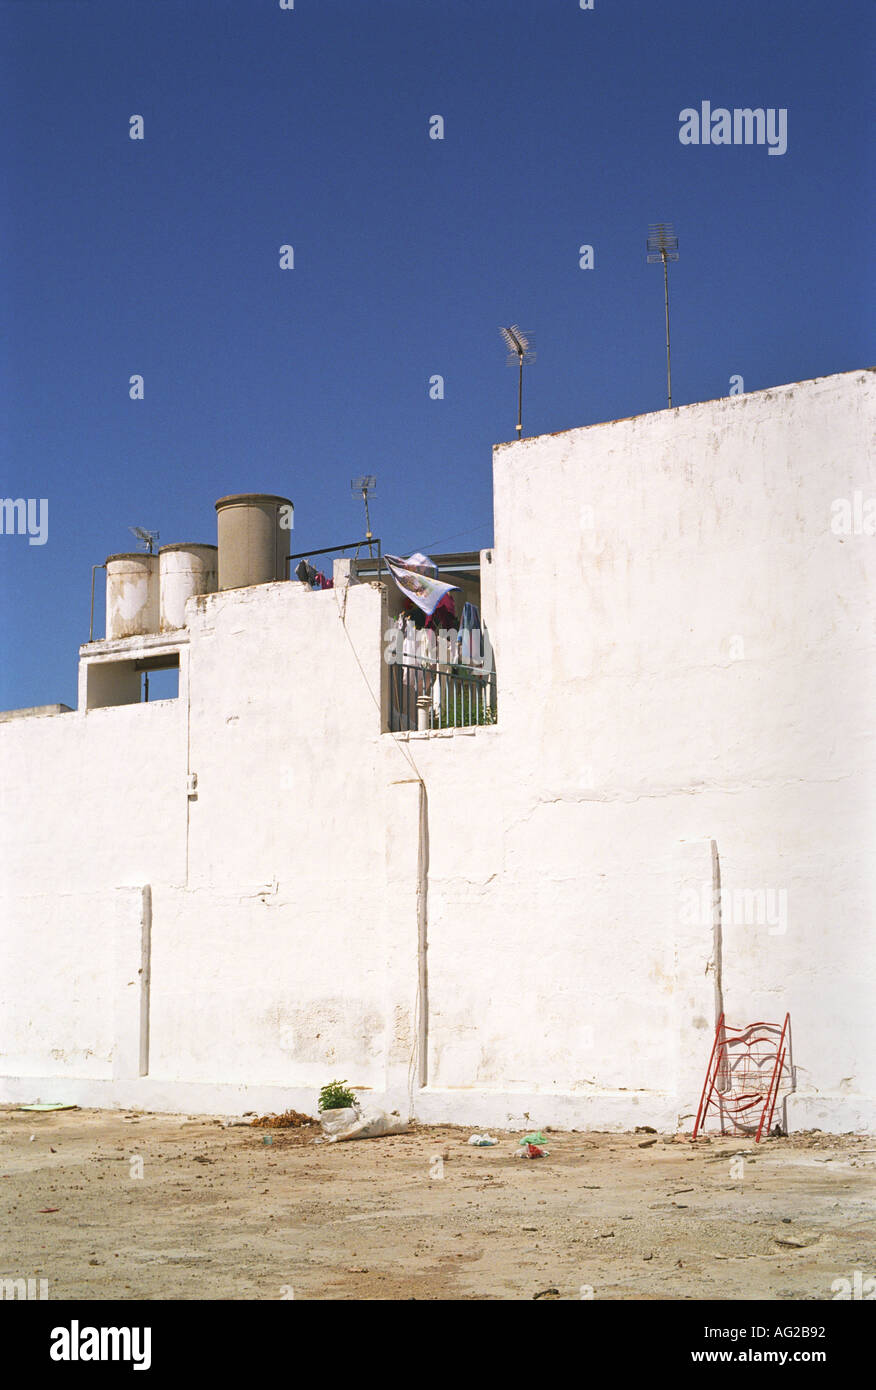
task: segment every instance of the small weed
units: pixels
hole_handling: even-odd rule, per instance
[[[354,1093],[346,1087],[346,1080],[341,1081],[332,1081],[321,1089],[319,1099],[319,1111],[351,1107],[357,1103],[357,1099]]]

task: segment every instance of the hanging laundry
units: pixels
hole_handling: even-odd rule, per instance
[[[307,561],[302,559],[296,568],[295,573],[300,582],[315,590],[324,590],[334,588],[333,580],[329,580],[326,575],[316,569]]]
[[[406,559],[389,555],[384,556],[388,569],[401,593],[430,618],[439,604],[452,591],[460,587],[437,580],[437,567],[428,556],[416,552]],[[453,627],[457,623],[454,610]],[[446,614],[448,610],[446,605],[442,611]]]
[[[454,600],[451,593],[446,593],[438,602],[432,612],[426,619],[424,625],[425,629],[450,630],[455,630],[457,626],[457,620]]]
[[[471,631],[480,629],[480,620],[478,607],[474,603],[465,602],[460,620],[460,631],[465,630]]]
[[[483,646],[481,638],[479,609],[475,604],[468,602],[464,604],[460,620],[457,638],[458,646],[458,661],[465,665],[481,665],[483,660]]]

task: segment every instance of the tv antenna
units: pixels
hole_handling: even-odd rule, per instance
[[[369,502],[369,495],[373,495],[376,491],[377,480],[375,475],[364,475],[351,480],[351,492],[353,496],[361,495],[364,504],[366,523],[366,538],[369,549],[369,557],[373,559],[372,534],[370,523]]]
[[[678,238],[671,223],[655,223],[650,225],[647,241],[647,263],[656,263],[662,260],[664,276],[667,374],[668,406],[672,406],[669,316],[668,265],[669,261],[678,261]]]
[[[129,530],[137,539],[144,551],[150,555],[154,553],[155,545],[161,533],[136,526],[129,526]],[[146,668],[143,672],[143,698],[145,702],[149,702],[149,672]]]
[[[152,531],[136,526],[130,526],[128,529],[138,540],[145,551],[150,554],[154,553],[155,543],[159,538],[160,533],[157,531]]]
[[[519,371],[518,400],[518,413],[516,429],[518,441],[522,435],[522,403],[523,369],[524,362],[529,363],[536,361],[536,354],[531,349],[531,335],[528,336],[521,331],[517,324],[510,327],[500,327],[500,332],[508,348],[507,365],[518,365]]]

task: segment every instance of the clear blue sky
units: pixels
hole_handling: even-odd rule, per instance
[[[497,325],[516,322],[535,334],[538,359],[526,372],[524,434],[554,431],[665,407],[662,271],[644,260],[648,222],[674,220],[682,255],[671,271],[674,403],[725,396],[736,373],[749,391],[870,363],[872,184],[870,109],[873,9],[868,0],[736,0],[734,4],[597,0],[591,12],[572,0],[296,0],[292,12],[264,0],[0,0],[2,171],[2,496],[49,499],[48,543],[0,535],[0,708],[75,700],[77,645],[87,639],[91,564],[134,546],[129,523],[160,530],[162,543],[215,540],[214,499],[233,491],[277,491],[295,501],[294,551],[342,542],[362,533],[361,507],[349,495],[353,474],[378,475],[373,524],[388,550],[479,548],[492,542],[491,445],[514,436],[517,373],[506,365]],[[679,144],[679,112],[706,99],[714,106],[787,108],[788,151]],[[595,269],[578,269],[578,245],[594,245]],[[129,400],[131,374],[145,376],[145,399]],[[294,245],[295,270],[279,269],[279,247]],[[445,140],[429,139],[429,116],[445,118]],[[445,399],[429,399],[429,376],[445,377]],[[130,115],[144,117],[145,139],[129,140]],[[98,634],[102,634],[102,573],[98,573]]]

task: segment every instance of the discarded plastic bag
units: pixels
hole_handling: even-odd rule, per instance
[[[469,1145],[478,1146],[492,1146],[497,1145],[499,1141],[491,1136],[487,1133],[481,1134],[475,1133],[470,1136],[468,1141]]]
[[[324,1111],[320,1117],[323,1130],[329,1143],[404,1133],[408,1128],[408,1122],[393,1114],[389,1114],[376,1107],[364,1107],[358,1104],[353,1107]]]
[[[322,1111],[319,1116],[322,1129],[327,1138],[331,1139],[331,1137],[342,1132],[357,1122],[359,1115],[358,1107],[346,1107]]]

